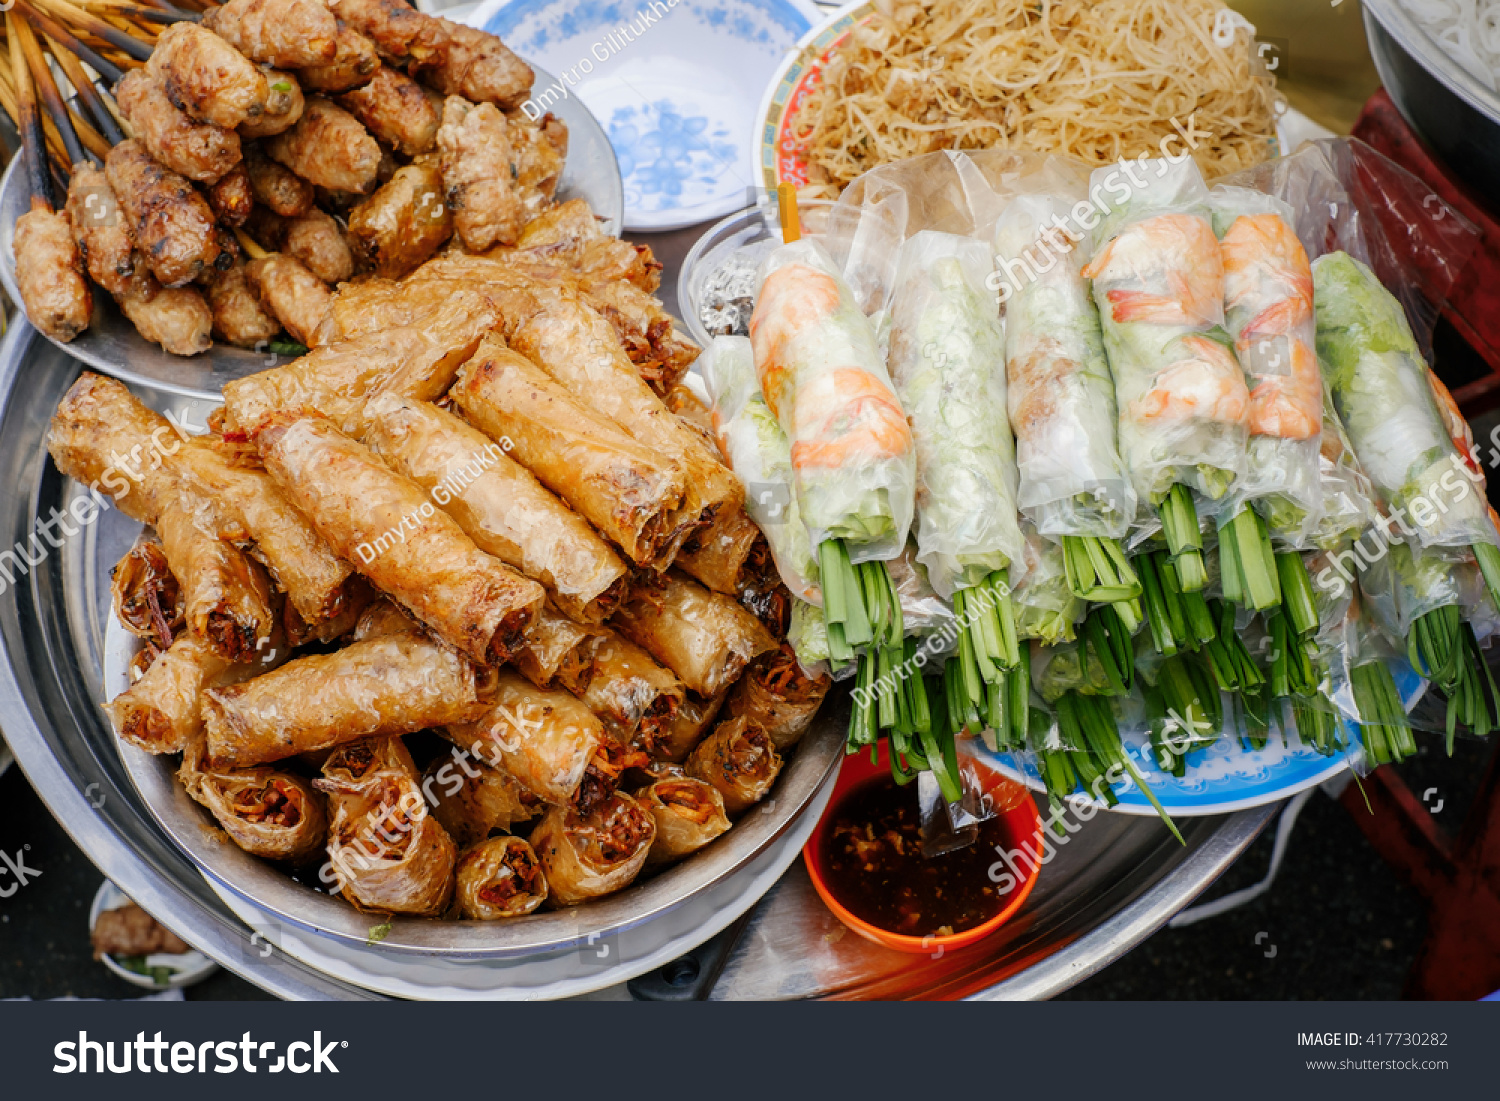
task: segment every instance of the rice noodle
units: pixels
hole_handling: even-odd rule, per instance
[[[942,149],[1005,148],[1068,153],[1096,166],[1147,152],[1157,156],[1161,139],[1176,132],[1172,119],[1206,133],[1194,155],[1206,176],[1217,177],[1257,164],[1273,154],[1277,100],[1273,82],[1255,55],[1252,37],[1242,20],[1226,23],[1227,8],[1217,0],[880,0],[874,17],[855,28],[831,56],[820,83],[798,115],[799,139],[808,141],[810,180],[804,198],[834,198],[853,178],[881,164]]]
[[[1492,90],[1500,91],[1500,0],[1401,0],[1402,6],[1428,35],[1457,63]]]

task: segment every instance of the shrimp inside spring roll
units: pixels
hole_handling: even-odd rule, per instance
[[[537,856],[528,842],[517,837],[503,836],[480,842],[464,852],[459,859],[457,870],[457,901],[463,917],[475,920],[495,920],[524,915],[537,909],[548,898],[548,885]]]
[[[555,906],[570,906],[620,890],[633,881],[644,864],[657,830],[653,818],[640,803],[618,791],[585,816],[572,807],[553,807],[530,836],[531,843],[542,865],[549,889],[549,901]]]
[[[687,774],[713,786],[723,797],[726,812],[732,816],[742,813],[768,793],[782,767],[782,760],[764,729],[751,723],[747,718],[740,717],[725,721],[689,755],[685,767]]]
[[[689,777],[658,779],[636,794],[636,798],[651,813],[656,825],[656,835],[648,857],[648,863],[655,864],[677,859],[696,851],[730,828],[722,797],[717,789],[703,781]]]

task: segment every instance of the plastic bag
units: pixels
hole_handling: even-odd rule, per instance
[[[1020,569],[1012,568],[1012,602],[1018,639],[1036,639],[1048,645],[1074,638],[1074,625],[1083,618],[1085,604],[1071,592],[1061,546],[1041,536],[1029,524],[1022,522],[1021,529],[1025,543]]]

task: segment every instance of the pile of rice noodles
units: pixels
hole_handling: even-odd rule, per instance
[[[1402,5],[1424,31],[1436,41],[1443,50],[1469,73],[1492,90],[1500,91],[1500,0],[1401,0]]]

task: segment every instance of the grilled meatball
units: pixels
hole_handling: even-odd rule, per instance
[[[147,63],[147,69],[159,78],[170,101],[194,118],[231,129],[264,110],[267,94],[265,77],[249,60],[226,41],[195,23],[186,21],[171,25],[161,34]]]
[[[298,122],[304,113],[306,101],[298,81],[288,73],[264,67],[262,71],[266,81],[267,95],[261,112],[249,118],[238,127],[239,135],[248,139],[267,137],[289,129]]]
[[[221,223],[232,227],[243,225],[253,206],[253,192],[248,174],[243,162],[206,189],[208,201]]]
[[[74,166],[67,195],[66,210],[82,260],[90,277],[111,294],[118,294],[127,286],[134,267],[134,248],[117,201],[104,172],[93,164],[84,162]]]
[[[481,30],[437,18],[446,36],[446,48],[436,61],[420,61],[413,63],[437,89],[446,95],[460,95],[473,102],[491,102],[503,107],[516,107],[528,97],[534,81],[534,71],[495,36]]]
[[[453,234],[453,222],[443,195],[443,178],[436,165],[423,161],[400,168],[388,183],[358,205],[349,215],[349,231],[362,262],[379,276],[391,279],[402,278],[432,256]]]
[[[213,182],[225,175],[241,158],[240,138],[232,129],[196,120],[173,104],[164,90],[161,81],[147,69],[137,69],[126,74],[116,86],[116,101],[121,113],[131,125],[137,138],[155,159],[175,173],[200,182]]]
[[[455,95],[445,101],[442,125],[437,138],[448,205],[454,214],[454,227],[467,249],[478,252],[497,244],[514,245],[526,218],[526,211],[516,188],[517,168],[512,157],[505,117],[496,107],[488,103],[475,106]]]
[[[314,204],[314,191],[312,185],[265,155],[257,145],[246,146],[244,162],[255,201],[276,214],[286,217],[293,217],[307,212]]]
[[[297,68],[332,63],[336,55],[336,20],[322,0],[230,0],[221,7],[208,9],[203,16],[200,25],[217,34],[250,59],[283,68]]]
[[[349,245],[340,226],[330,215],[316,207],[297,217],[283,218],[261,207],[252,215],[249,228],[253,238],[266,248],[284,253],[298,260],[323,282],[333,284],[349,279],[353,272],[353,259]]]
[[[288,131],[274,136],[263,143],[264,150],[273,159],[315,185],[348,192],[363,193],[374,184],[381,157],[380,146],[353,116],[322,96],[310,97],[301,120]]]
[[[120,309],[146,340],[158,344],[167,352],[179,355],[193,355],[207,350],[211,345],[212,313],[199,288],[190,286],[163,288],[144,263],[137,263],[133,276],[124,290],[114,296]]]
[[[351,27],[371,39],[382,57],[398,62],[429,63],[439,61],[447,43],[447,36],[438,20],[415,10],[402,0],[335,0],[332,5],[335,14]]]
[[[112,148],[106,161],[106,176],[125,215],[128,230],[159,281],[166,287],[180,286],[216,267],[227,267],[233,258],[224,252],[211,207],[186,179],[156,163],[139,141],[129,139]]]
[[[92,308],[92,294],[83,272],[83,264],[68,215],[38,207],[18,217],[14,229],[14,248],[16,259],[16,279],[28,320],[42,333],[61,342],[71,341],[88,327]]]
[[[299,80],[307,91],[331,94],[352,90],[368,82],[379,67],[379,58],[374,44],[370,39],[349,27],[341,20],[337,20],[336,52],[334,59],[328,64],[305,67],[298,71]]]
[[[241,347],[258,348],[268,343],[281,329],[281,322],[264,310],[256,293],[247,280],[244,262],[237,263],[210,283],[206,290],[207,300],[212,313],[214,335],[227,342]]]
[[[326,286],[296,258],[282,254],[273,255],[249,262],[245,268],[245,276],[265,309],[277,318],[285,329],[296,341],[309,346],[331,305],[331,296]]]
[[[355,116],[377,140],[407,156],[414,156],[427,151],[433,146],[441,120],[442,104],[429,90],[395,69],[382,66],[375,73],[369,84],[338,97],[337,102]]]

